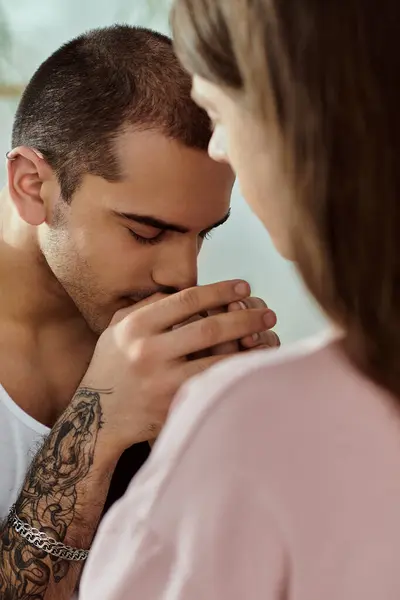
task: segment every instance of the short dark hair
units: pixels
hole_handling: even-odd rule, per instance
[[[93,173],[114,182],[122,176],[114,149],[115,138],[129,125],[141,130],[157,130],[189,147],[206,150],[211,136],[211,127],[207,115],[190,99],[191,79],[176,58],[170,38],[147,29],[124,25],[116,26],[90,31],[65,44],[39,67],[25,90],[16,113],[12,136],[12,147],[23,145],[38,149],[56,172],[64,199],[69,200],[79,184],[83,173]]]

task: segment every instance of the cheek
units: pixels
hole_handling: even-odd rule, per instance
[[[229,146],[227,149],[227,155],[229,162],[237,177],[241,192],[246,201],[259,216],[262,208],[264,195],[262,191],[266,184],[264,174],[259,167],[260,159],[257,155],[256,149],[254,145],[254,141],[251,137],[247,138],[245,134],[240,132],[236,127],[229,130]]]
[[[251,209],[263,223],[269,234],[278,252],[286,258],[290,258],[290,200],[289,186],[286,178],[283,174],[281,165],[277,159],[274,150],[261,143],[260,136],[256,134],[252,135],[250,129],[243,128],[241,132],[237,130],[230,132],[229,141],[229,162],[236,173],[241,193]]]
[[[107,290],[112,288],[119,289],[132,284],[132,280],[140,280],[145,278],[152,259],[152,250],[140,246],[130,235],[126,228],[112,222],[104,222],[100,220],[97,222],[81,224],[71,227],[68,233],[69,237],[68,248],[64,247],[64,255],[69,258],[74,254],[77,261],[84,266],[87,271],[92,273],[92,277]]]

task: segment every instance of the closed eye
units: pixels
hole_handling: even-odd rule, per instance
[[[209,231],[202,232],[200,235],[201,238],[205,240],[210,240],[213,234],[213,230],[207,230]]]
[[[154,245],[161,242],[165,236],[166,232],[165,230],[159,232],[156,236],[150,237],[144,237],[139,235],[135,232],[129,228],[127,228],[131,236],[139,243],[143,245]]]

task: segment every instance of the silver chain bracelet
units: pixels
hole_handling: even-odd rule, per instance
[[[42,550],[48,554],[68,561],[83,561],[87,559],[89,552],[88,550],[81,549],[77,549],[67,546],[60,542],[48,536],[43,532],[30,526],[17,516],[15,504],[11,508],[8,519],[8,524],[22,537],[35,547]]]

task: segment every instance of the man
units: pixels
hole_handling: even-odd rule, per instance
[[[0,395],[0,516],[3,520],[0,541],[0,598],[8,599],[62,600],[71,596],[102,513],[124,492],[131,478],[149,454],[148,441],[155,438],[164,421],[173,396],[185,380],[240,348],[275,345],[277,336],[267,330],[275,324],[275,315],[259,300],[250,298],[246,282],[226,282],[197,288],[197,255],[207,234],[227,220],[233,177],[230,167],[211,162],[206,152],[211,132],[207,116],[190,100],[190,79],[179,66],[168,38],[147,30],[120,26],[88,33],[63,46],[38,69],[27,88],[18,109],[13,130],[13,149],[8,155],[8,185],[1,198]]]

